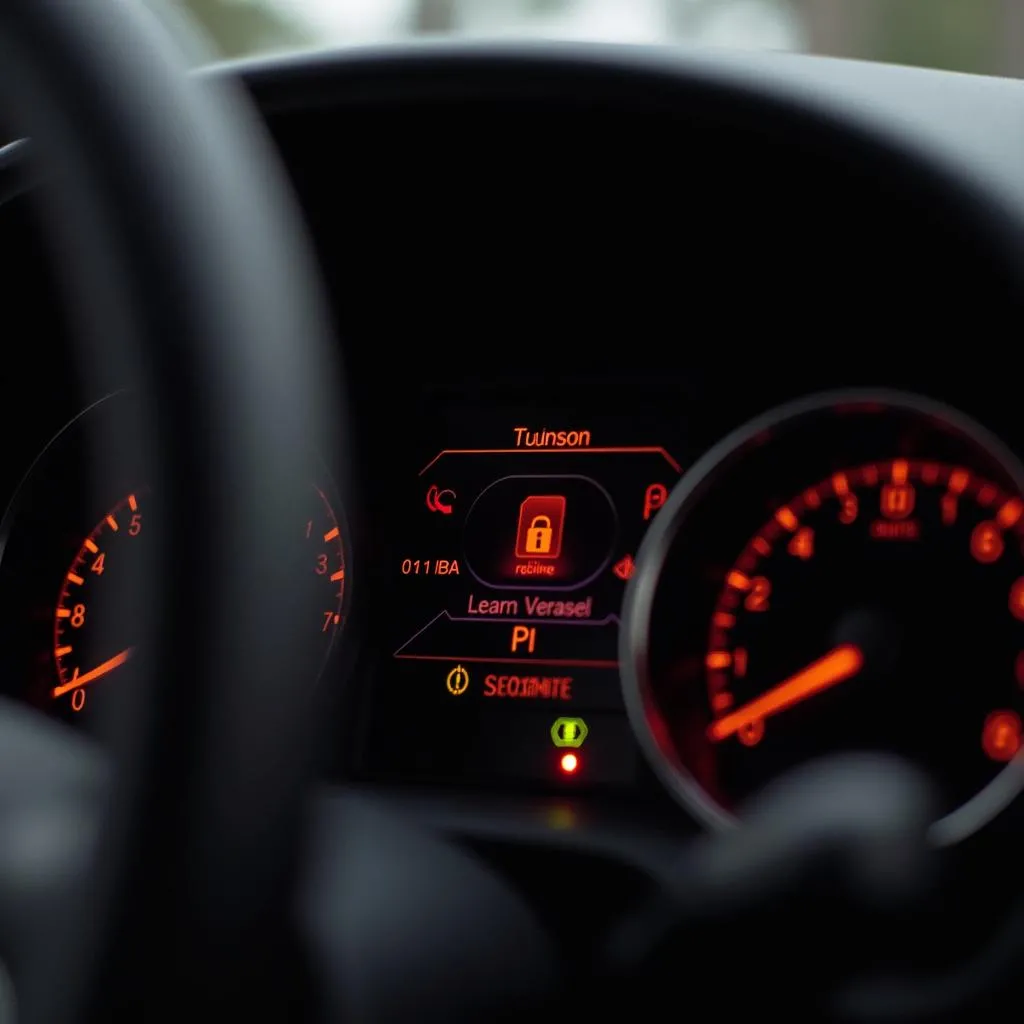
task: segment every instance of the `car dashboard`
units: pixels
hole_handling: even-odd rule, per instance
[[[295,683],[331,695],[324,721],[326,799],[367,791],[491,851],[556,842],[579,858],[552,869],[547,884],[583,901],[667,869],[683,839],[728,823],[760,784],[805,758],[865,742],[911,754],[948,782],[951,816],[1018,762],[1024,614],[1017,465],[1024,447],[1011,337],[1020,319],[1024,182],[1003,128],[1024,112],[1019,83],[802,58],[677,54],[628,48],[444,44],[314,55],[203,71],[198,87],[239,76],[261,108],[306,219],[328,290],[350,408],[338,438],[353,454],[344,467],[310,462],[309,569],[324,580],[310,613],[310,658]],[[146,464],[117,422],[135,398],[128,378],[82,387],[52,270],[56,255],[42,248],[33,202],[42,185],[0,205],[0,251],[8,351],[2,402],[0,597],[4,692],[78,724],[115,689],[131,638],[88,635],[114,590],[148,585],[115,568],[145,525]],[[768,706],[767,686],[829,650],[864,653],[895,616],[936,700],[879,692],[822,716]],[[1019,850],[1021,804],[1011,800],[942,834],[963,858],[949,895],[979,922],[956,939],[969,945],[997,919]],[[627,594],[644,546],[666,581],[646,612]],[[613,912],[604,904],[574,913],[569,930]],[[717,758],[704,735],[718,724],[732,748]],[[913,550],[915,562],[871,561],[882,550]],[[932,595],[948,582],[962,601],[951,611]],[[100,428],[115,444],[99,455],[89,440]],[[863,547],[850,554],[845,537],[863,523]],[[758,712],[733,722],[726,712],[757,703]],[[634,662],[643,627],[658,634]],[[668,515],[658,549],[646,537]],[[986,636],[975,659],[957,652]],[[768,610],[766,582],[782,602]]]

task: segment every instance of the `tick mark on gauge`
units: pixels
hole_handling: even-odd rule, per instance
[[[83,578],[73,573],[68,573],[67,578],[68,582],[78,585],[82,585],[84,582]]]
[[[116,520],[113,515],[108,515],[105,520],[108,525],[112,531],[117,532],[119,528],[118,524]]]
[[[69,645],[62,647],[56,649],[55,653],[57,657],[62,657],[72,652],[73,647]]]
[[[726,581],[728,586],[736,589],[743,590],[749,589],[751,582],[749,577],[739,571],[733,570],[728,575]]]
[[[796,530],[798,525],[798,520],[796,516],[790,508],[784,506],[776,512],[775,518],[778,523],[786,529],[792,532]]]
[[[344,570],[342,569],[336,572],[330,577],[331,581],[339,581],[344,579]]]
[[[336,526],[331,529],[331,530],[324,534],[324,541],[329,542],[339,537],[340,532],[339,528]]]
[[[99,550],[98,546],[95,542],[90,539],[86,539],[84,547],[91,553],[95,553]]]
[[[967,486],[971,475],[965,469],[956,469],[950,474],[948,484],[949,490],[955,494],[959,494],[963,493]]]
[[[1024,512],[1024,503],[1019,499],[1015,498],[1007,501],[999,510],[996,517],[999,525],[1005,529],[1009,529],[1015,526]]]

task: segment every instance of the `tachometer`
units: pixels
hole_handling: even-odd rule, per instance
[[[0,665],[0,692],[68,721],[93,725],[102,704],[132,684],[140,632],[139,614],[161,584],[151,576],[151,545],[164,524],[156,518],[160,505],[146,485],[150,477],[147,453],[140,444],[138,396],[128,391],[104,398],[71,420],[37,457],[0,521]],[[346,522],[330,467],[313,453],[302,453],[309,483],[294,511],[294,580],[267,580],[267,586],[292,586],[308,626],[309,642],[294,669],[296,684],[313,683],[323,671],[345,619],[349,595]],[[205,511],[197,505],[188,528],[204,529]],[[244,600],[237,614],[246,615]]]
[[[127,594],[132,600],[143,583],[138,578],[136,559],[137,545],[146,543],[145,493],[142,489],[132,492],[111,508],[87,535],[64,576],[56,605],[53,623],[53,655],[57,677],[51,692],[54,712],[70,719],[89,706],[94,686],[128,663],[136,647],[130,622],[119,630],[117,617]],[[323,490],[315,485],[310,487],[309,516],[303,528],[308,548],[308,568],[321,582],[309,597],[311,671],[319,669],[343,620],[345,585],[345,559],[341,528],[337,515]]]
[[[105,595],[119,589],[115,580],[124,585],[134,545],[138,543],[143,531],[142,503],[138,494],[132,493],[112,508],[87,536],[65,575],[57,602],[54,620],[54,661],[58,675],[51,695],[61,711],[81,712],[86,704],[88,687],[127,662],[134,649],[127,637],[119,649],[104,649],[109,631],[105,631],[103,641],[93,626],[94,621],[102,622]]]
[[[752,792],[799,763],[845,749],[898,753],[919,765],[938,783],[945,806],[932,831],[935,842],[952,843],[978,828],[1019,792],[1024,782],[1024,496],[1021,464],[996,439],[958,413],[927,401],[903,395],[861,394],[818,397],[774,412],[734,435],[697,464],[672,493],[640,552],[637,575],[627,597],[623,635],[627,703],[653,765],[687,804],[713,825],[726,825]]]

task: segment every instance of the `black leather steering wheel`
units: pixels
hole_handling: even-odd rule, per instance
[[[132,0],[5,0],[0,6],[0,94],[16,127],[32,135],[42,158],[60,172],[47,197],[50,231],[80,330],[81,373],[117,359],[138,383],[144,402],[138,429],[147,441],[164,532],[148,571],[157,579],[141,642],[145,681],[125,732],[111,792],[104,787],[105,767],[77,738],[10,705],[0,712],[0,943],[15,982],[20,1020],[57,1022],[73,1016],[159,1018],[223,1011],[265,1014],[292,997],[282,952],[308,754],[309,709],[289,670],[302,627],[288,574],[292,528],[306,482],[301,454],[344,433],[325,320],[313,266],[271,150],[241,96],[188,79],[185,61],[145,6]]]

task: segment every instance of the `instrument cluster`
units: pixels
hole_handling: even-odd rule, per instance
[[[638,546],[681,473],[678,438],[667,436],[657,414],[630,418],[602,413],[559,414],[558,408],[495,408],[437,423],[417,437],[418,466],[412,463],[394,500],[403,511],[388,569],[391,587],[386,643],[373,686],[364,745],[366,770],[383,778],[534,789],[630,786],[640,765],[622,700],[618,666],[618,639],[623,594],[634,571]]]
[[[957,843],[997,819],[1024,787],[1024,470],[998,427],[920,393],[888,389],[821,390],[760,408],[754,386],[730,408],[689,382],[690,402],[672,407],[672,380],[614,408],[599,389],[571,407],[536,396],[426,393],[403,409],[402,446],[388,445],[363,408],[364,463],[357,488],[344,494],[316,453],[308,453],[309,489],[296,593],[309,594],[308,656],[295,669],[295,686],[325,685],[352,695],[336,732],[338,777],[456,792],[565,795],[666,806],[666,793],[705,828],[729,828],[762,787],[809,760],[851,750],[899,754],[924,769],[942,794],[932,836],[942,845]],[[122,390],[90,406],[58,432],[25,475],[0,523],[0,672],[7,694],[90,731],[133,676],[136,620],[147,596],[150,478],[130,425],[134,395]],[[369,569],[352,585],[352,558]],[[317,579],[314,589],[297,586],[305,572]]]

